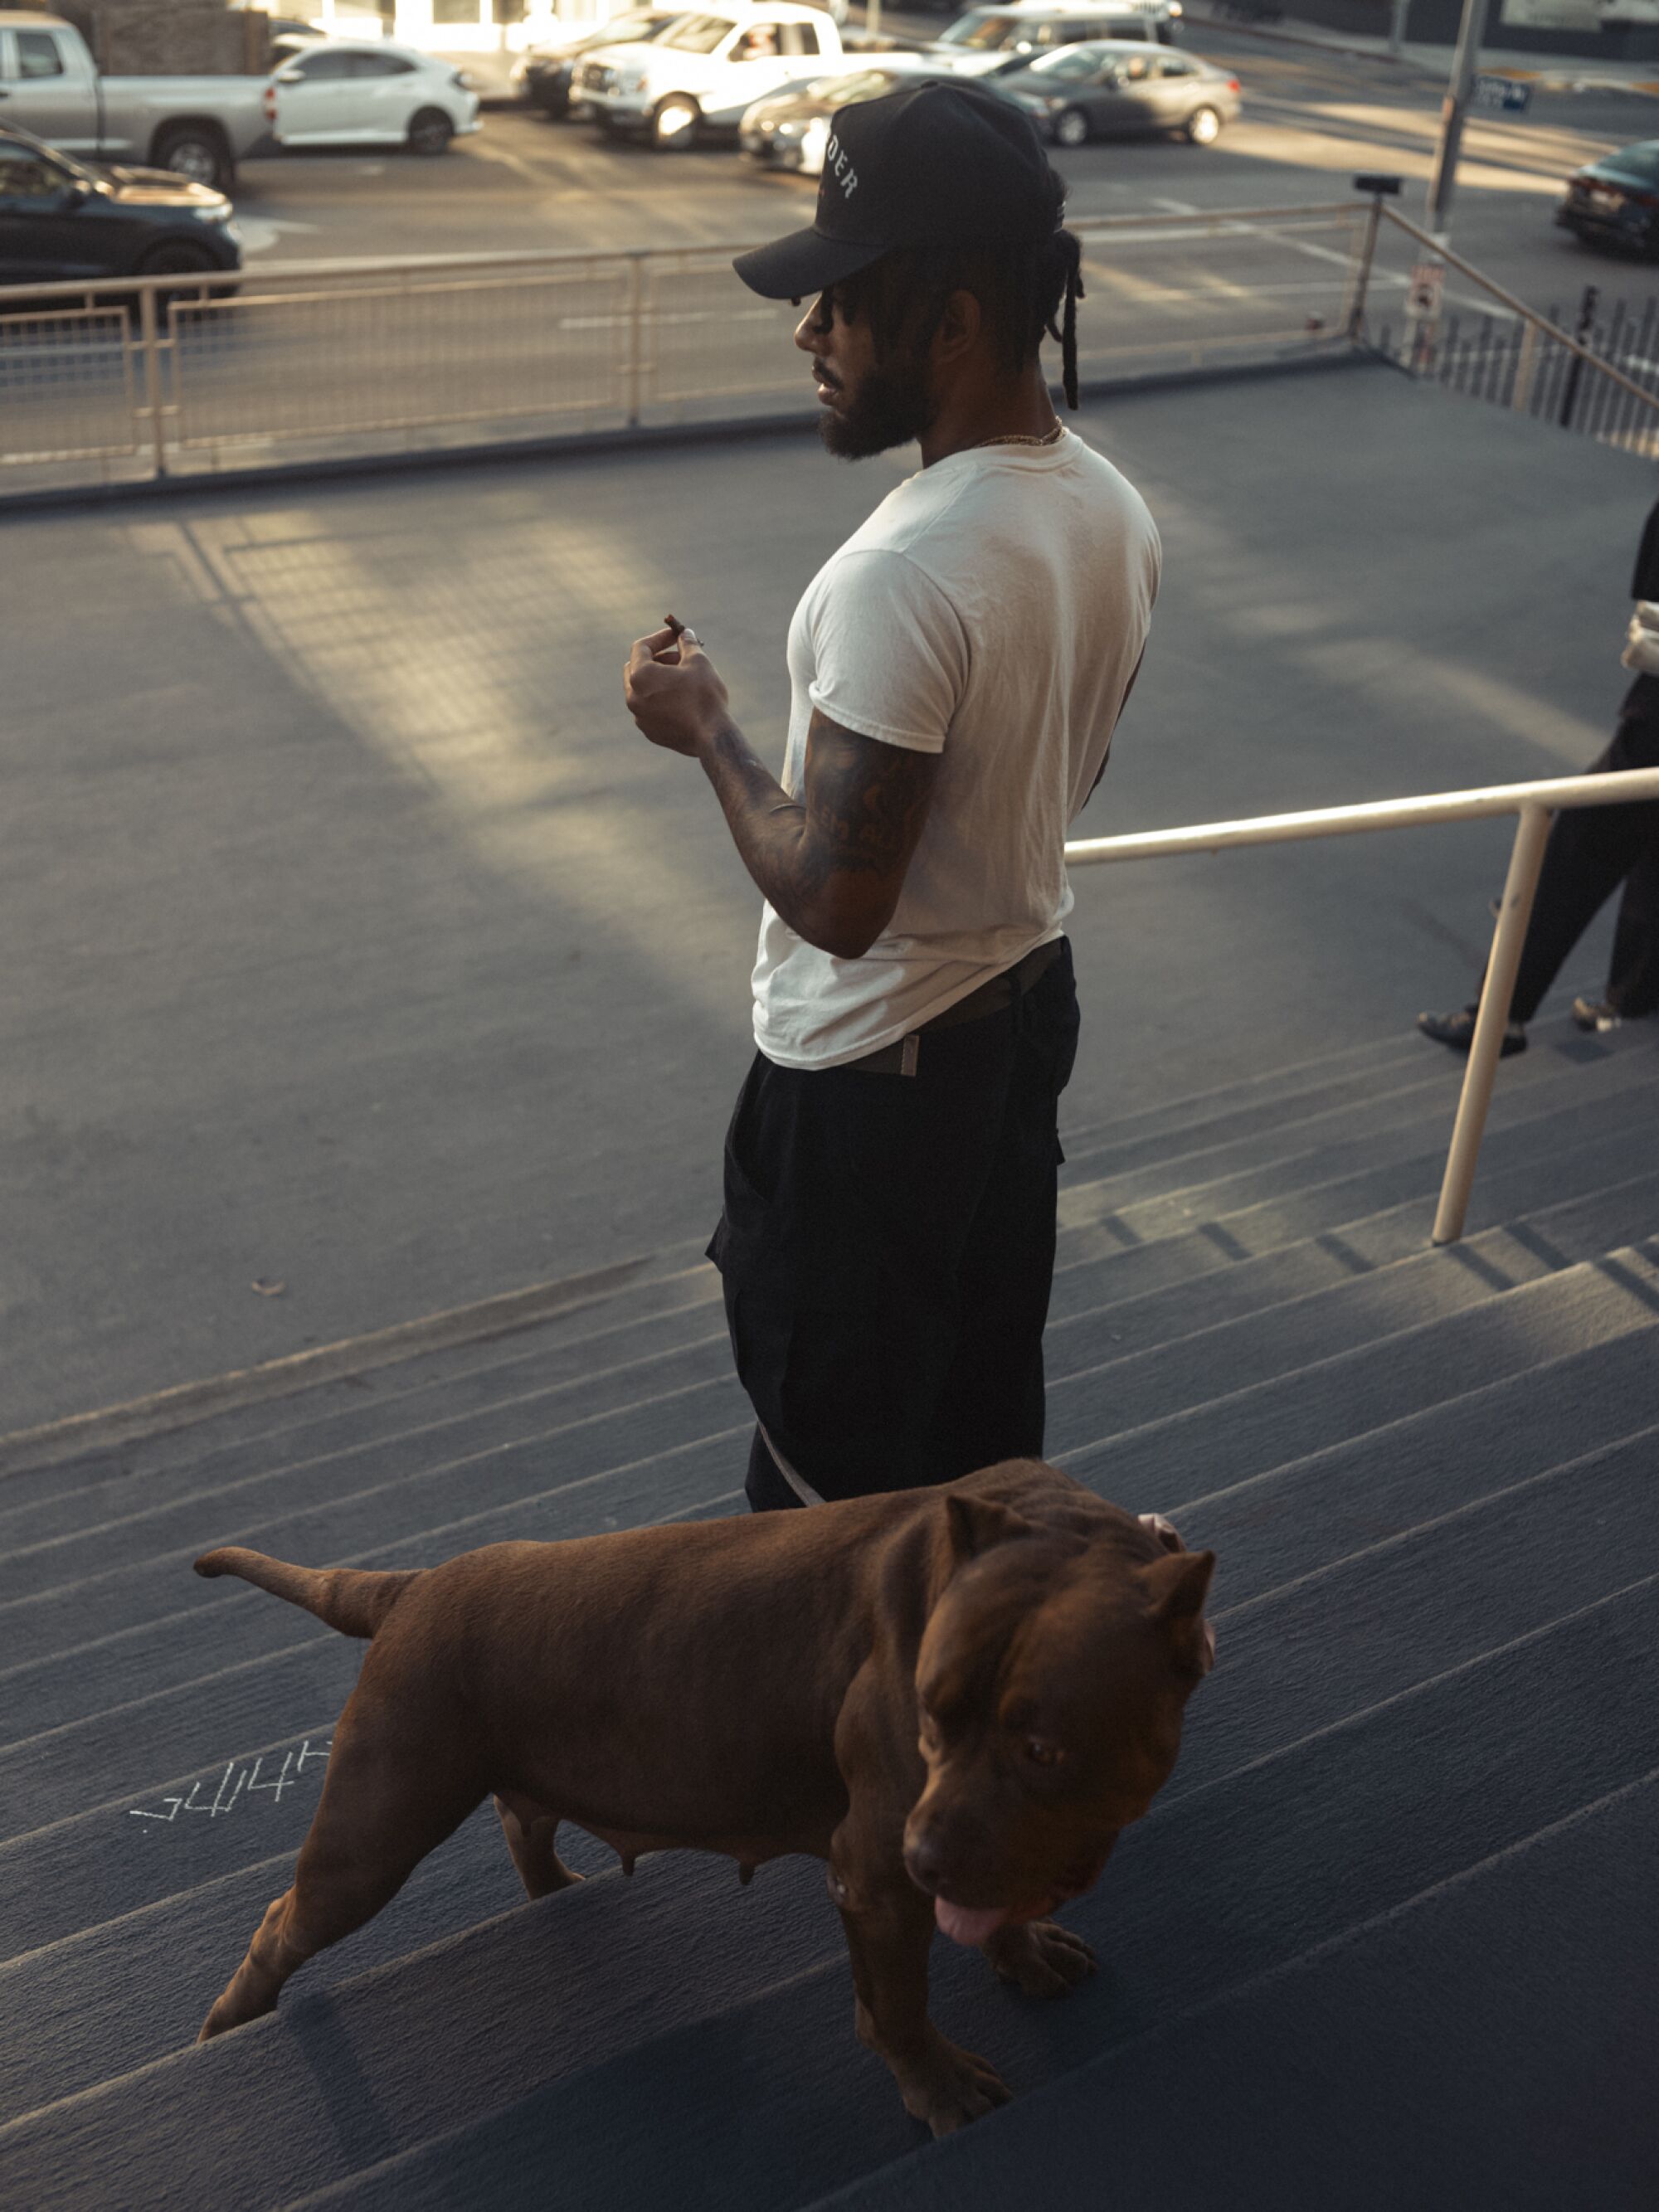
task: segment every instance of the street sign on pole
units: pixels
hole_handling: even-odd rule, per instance
[[[1524,113],[1529,106],[1532,87],[1528,82],[1492,74],[1480,74],[1474,76],[1471,90],[1471,105],[1482,109],[1512,113]]]
[[[1408,313],[1413,322],[1431,324],[1437,319],[1445,276],[1445,264],[1437,259],[1416,263],[1412,269],[1407,297]]]

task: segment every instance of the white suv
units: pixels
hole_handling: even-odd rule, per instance
[[[689,144],[702,127],[733,131],[754,101],[787,85],[866,65],[868,60],[844,53],[837,26],[826,10],[787,0],[762,6],[734,3],[689,15],[651,44],[598,50],[580,64],[571,91],[609,130],[646,132],[659,148]]]

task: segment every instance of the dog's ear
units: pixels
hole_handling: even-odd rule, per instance
[[[972,1493],[951,1490],[945,1498],[947,1525],[952,1553],[958,1565],[1002,1543],[1037,1533],[1035,1524],[1009,1508],[995,1501]]]
[[[1214,1645],[1206,1637],[1202,1614],[1216,1560],[1213,1550],[1170,1554],[1140,1569],[1141,1579],[1147,1590],[1153,1620],[1164,1628],[1182,1662],[1198,1668],[1206,1665]]]

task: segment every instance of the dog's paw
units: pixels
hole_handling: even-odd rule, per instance
[[[1011,2091],[985,2060],[952,2044],[935,2031],[927,2056],[894,2067],[905,2106],[912,2117],[927,2124],[936,2137],[953,2132],[1011,2100]]]
[[[1096,1970],[1096,1954],[1083,1939],[1054,1921],[1004,1923],[981,1948],[999,1977],[1018,1986],[1027,1996],[1052,1996],[1063,1995]]]

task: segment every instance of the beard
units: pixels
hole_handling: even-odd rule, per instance
[[[850,459],[871,457],[918,439],[929,426],[935,411],[927,390],[927,374],[926,361],[913,355],[902,354],[866,371],[853,397],[842,410],[824,409],[819,420],[819,437],[830,455]]]

